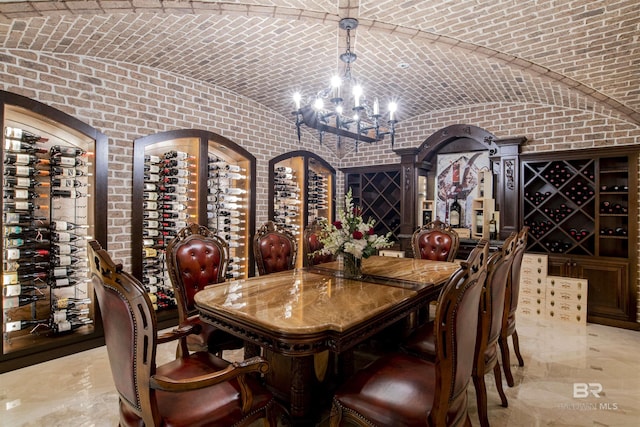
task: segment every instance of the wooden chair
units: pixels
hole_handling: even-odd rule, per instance
[[[321,222],[316,219],[305,229],[303,234],[304,262],[304,267],[312,266],[318,264],[334,261],[334,256],[331,254],[317,254],[313,255],[314,252],[321,250],[324,246],[322,242],[320,241],[322,228]]]
[[[512,233],[505,241],[502,247],[490,255],[488,263],[488,274],[480,301],[478,331],[478,340],[476,344],[472,376],[476,392],[477,405],[480,424],[484,427],[488,427],[487,400],[486,384],[484,380],[485,375],[493,371],[497,390],[501,399],[502,406],[507,407],[508,402],[502,386],[502,381],[498,359],[498,342],[501,331],[507,285],[510,279],[511,268],[515,251],[516,234]],[[410,354],[432,361],[436,359],[435,348],[434,325],[433,321],[416,330],[406,341],[403,347]]]
[[[226,243],[212,231],[205,227],[194,223],[190,223],[179,231],[166,247],[166,257],[167,267],[177,301],[178,311],[178,320],[181,325],[198,325],[201,332],[187,336],[188,350],[193,351],[207,351],[221,356],[223,350],[237,349],[242,348],[244,344],[243,340],[201,321],[196,311],[194,299],[196,293],[208,285],[224,282],[228,259],[228,249]]]
[[[260,275],[268,274],[288,270],[295,268],[297,249],[296,240],[292,234],[286,230],[277,228],[273,221],[269,221],[259,228],[254,237],[254,255],[258,269]]]
[[[439,220],[435,220],[424,225],[415,231],[412,236],[412,246],[414,258],[419,259],[425,259],[441,261],[452,261],[455,259],[459,245],[459,236],[451,227]]]
[[[519,296],[520,278],[520,273],[522,260],[527,244],[527,240],[529,227],[525,226],[518,234],[516,241],[516,245],[510,279],[507,288],[505,302],[505,307],[502,320],[502,327],[499,342],[501,352],[502,364],[506,380],[509,387],[514,387],[514,381],[510,366],[510,358],[508,342],[508,336],[512,337],[514,350],[520,366],[524,366],[524,361],[520,352],[519,345],[519,341],[516,329],[516,314]]]
[[[156,317],[151,302],[143,285],[131,275],[122,271],[122,266],[113,262],[107,252],[95,240],[89,242],[89,255],[92,281],[102,316],[105,340],[114,382],[119,395],[120,426],[141,426],[248,425],[263,417],[269,426],[276,426],[273,395],[260,385],[256,377],[249,373],[262,374],[269,370],[268,363],[258,357],[231,364],[207,352],[198,352],[191,354],[187,351],[185,338],[197,328],[190,324],[158,336]],[[160,366],[156,366],[156,349],[158,344],[177,340],[183,348],[182,355],[175,360]]]
[[[335,427],[347,420],[359,426],[414,426],[423,425],[447,427],[454,426],[471,426],[467,408],[467,388],[473,368],[474,352],[477,336],[478,310],[483,285],[487,276],[488,242],[483,239],[445,285],[439,297],[439,303],[436,311],[435,332],[436,361],[432,362],[404,353],[392,353],[381,357],[346,381],[335,393],[331,413],[330,426]]]

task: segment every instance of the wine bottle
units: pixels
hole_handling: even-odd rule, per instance
[[[52,165],[57,166],[69,168],[74,168],[78,166],[84,166],[88,164],[84,161],[78,158],[59,155],[52,157],[50,161]]]
[[[25,249],[9,248],[5,248],[5,255],[7,260],[17,260],[23,258],[45,258],[50,256],[50,252],[45,249],[31,249],[29,248]]]
[[[91,174],[77,169],[72,167],[61,167],[55,166],[57,167],[51,167],[51,175],[52,175],[64,178],[73,178],[81,176],[91,176]]]
[[[170,184],[187,185],[190,183],[188,179],[180,177],[164,176],[163,175],[162,182],[165,184]]]
[[[53,329],[55,333],[60,333],[71,332],[79,328],[92,323],[91,319],[82,319],[84,320],[77,319],[68,320],[56,323],[53,323]]]
[[[457,197],[455,197],[454,201],[451,203],[449,211],[449,218],[450,226],[454,228],[459,228],[461,225],[460,221],[461,219],[461,207],[458,201]]]
[[[157,227],[153,228],[146,228],[142,230],[143,236],[147,236],[154,237],[160,235],[159,230],[157,230]]]
[[[79,284],[88,282],[89,280],[90,279],[79,280],[73,279],[66,277],[64,278],[57,278],[51,279],[47,282],[51,288],[60,288],[72,286],[75,286]]]
[[[60,254],[53,257],[52,258],[52,264],[56,267],[68,266],[73,265],[79,263],[84,260],[82,258],[70,255],[64,255]]]
[[[5,176],[4,181],[4,187],[17,187],[21,188],[42,187],[49,187],[50,183],[47,181],[40,181],[32,177],[23,177]]]
[[[152,155],[145,155],[144,158],[144,162],[147,163],[159,163],[161,160],[162,159],[158,156]]]
[[[47,142],[48,138],[43,137],[30,132],[23,129],[12,127],[5,127],[5,136],[10,139],[18,140],[19,141],[32,143],[39,142]]]
[[[28,293],[37,291],[40,292],[47,287],[45,286],[27,285],[13,284],[9,285],[3,286],[3,295],[6,297],[12,297],[17,296],[24,295]]]
[[[80,187],[84,187],[88,186],[88,184],[76,179],[72,178],[54,178],[50,181],[52,187],[75,188]]]
[[[43,154],[49,152],[46,149],[38,147],[32,143],[24,142],[17,140],[13,140],[7,138],[5,142],[5,150],[12,152],[24,153],[35,154]]]
[[[77,229],[84,229],[89,228],[89,225],[82,225],[69,222],[65,221],[52,221],[51,224],[51,229],[54,230],[60,230],[65,231]]]
[[[75,246],[68,243],[59,243],[51,245],[51,247],[53,254],[58,255],[70,255],[75,253],[81,250],[82,249],[77,246]]]
[[[20,307],[42,300],[46,297],[43,295],[19,295],[15,296],[7,297],[3,299],[3,309],[10,309]]]
[[[78,147],[54,145],[50,149],[51,156],[52,155],[70,157],[81,156],[87,153],[86,151]]]
[[[497,223],[495,219],[495,213],[492,213],[492,216],[490,221],[489,222],[489,231],[490,237],[489,235],[490,240],[497,240]]]
[[[30,166],[16,165],[7,165],[4,169],[4,174],[9,176],[22,177],[48,176],[50,175],[50,170],[38,169]]]
[[[476,234],[481,235],[483,234],[484,219],[484,215],[482,210],[476,212]]]
[[[4,191],[4,198],[9,200],[14,199],[28,199],[45,198],[46,194],[42,193],[38,193],[38,192],[32,189],[20,188],[6,188]]]
[[[61,309],[74,308],[83,305],[91,304],[92,300],[89,298],[76,298],[69,297],[65,298],[58,298],[53,302],[52,306],[57,309]]]
[[[5,153],[4,163],[8,165],[17,165],[26,166],[39,164],[42,165],[48,165],[50,160],[46,159],[37,157],[36,155],[23,153]]]
[[[82,237],[72,233],[64,232],[53,232],[55,233],[51,233],[51,241],[55,243],[64,243],[77,241],[82,239]]]
[[[160,174],[156,173],[146,173],[145,171],[144,176],[144,181],[152,183],[161,181],[160,180]]]
[[[225,276],[228,279],[233,279],[241,277],[243,274],[242,272],[236,271],[228,271]]]
[[[172,159],[165,159],[162,163],[163,167],[168,168],[185,168],[191,167],[195,166],[183,160],[179,160],[174,158]]]
[[[50,207],[48,205],[44,205],[36,204],[32,201],[26,200],[19,200],[11,202],[5,201],[3,205],[5,210],[20,211],[29,211],[47,209]]]
[[[49,245],[50,241],[43,238],[34,238],[21,237],[17,238],[7,238],[5,242],[5,247],[9,247],[13,248],[18,247],[34,247],[38,246],[40,247]]]
[[[4,328],[4,332],[13,332],[21,330],[28,328],[32,326],[36,326],[40,324],[44,324],[48,322],[48,320],[20,320],[14,321],[6,322]]]
[[[156,219],[158,219],[160,216],[159,212],[154,210],[145,210],[143,213],[143,218]]]
[[[143,194],[143,198],[144,200],[153,201],[158,200],[160,196],[159,197],[159,193],[155,192],[144,192]]]
[[[90,309],[86,308],[81,309],[69,309],[57,310],[52,313],[52,321],[56,323],[68,320],[86,317],[90,314]]]
[[[51,188],[51,196],[54,198],[78,198],[86,197],[90,196],[86,193],[81,192],[75,189],[66,189],[57,187],[59,188]]]
[[[182,152],[174,150],[173,150],[166,153],[165,154],[165,159],[170,159],[175,158],[179,160],[185,160],[191,157],[186,152]]]

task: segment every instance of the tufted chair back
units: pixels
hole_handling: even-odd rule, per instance
[[[228,260],[226,243],[211,230],[206,227],[194,223],[190,223],[179,231],[166,247],[167,266],[178,307],[179,324],[199,324],[200,333],[191,335],[187,338],[188,348],[195,351],[205,350],[220,354],[224,350],[236,349],[244,346],[242,340],[202,322],[195,310],[194,301],[195,294],[208,285],[214,284],[224,281]]]
[[[312,266],[318,264],[334,261],[334,257],[331,253],[325,255],[321,254],[311,255],[315,251],[321,250],[324,246],[320,239],[321,239],[322,225],[316,218],[304,231],[304,266]]]
[[[267,274],[293,269],[295,265],[297,250],[297,246],[295,238],[286,230],[277,228],[273,221],[267,221],[257,232],[254,237],[254,254],[260,276]]]
[[[421,227],[414,232],[412,238],[412,246],[414,258],[419,259],[426,259],[438,261],[452,261],[455,259],[459,245],[459,235],[446,224],[438,220],[435,220]]]
[[[177,299],[180,319],[185,319],[195,311],[194,298],[196,293],[208,285],[222,282],[226,272],[227,262],[227,245],[223,240],[206,227],[191,222],[185,227],[179,230],[175,238],[170,241],[166,248],[167,260],[167,266]]]

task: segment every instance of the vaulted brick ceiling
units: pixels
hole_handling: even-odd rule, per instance
[[[238,0],[234,1],[82,0],[15,2],[0,0],[0,47],[89,56],[155,67],[217,85],[255,100],[289,118],[293,105],[291,94],[297,89],[309,96],[324,87],[339,67],[338,55],[343,52],[345,33],[337,27],[341,17],[357,17],[361,25],[352,33],[353,51],[359,56],[352,72],[363,82],[368,93],[374,93],[382,99],[398,99],[401,120],[448,108],[492,102],[548,104],[589,109],[594,103],[627,120],[640,124],[640,3],[636,0],[601,1],[437,0]]]

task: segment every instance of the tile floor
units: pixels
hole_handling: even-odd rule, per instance
[[[500,407],[492,376],[487,376],[489,403],[489,415],[492,427],[533,426],[600,426],[633,427],[640,426],[640,332],[631,331],[591,324],[584,326],[571,326],[520,317],[517,324],[525,366],[513,368],[516,384],[512,389],[505,386],[510,408]],[[114,389],[105,348],[103,347],[0,375],[0,426],[11,427],[104,427],[117,425],[117,396]],[[603,388],[598,397],[591,395],[582,399],[583,387],[578,385],[574,396],[574,383],[598,384]],[[478,426],[474,392],[472,384],[469,389],[471,419],[474,426]],[[174,348],[163,346],[159,352],[160,361],[172,357]],[[320,425],[329,425],[325,420]]]

